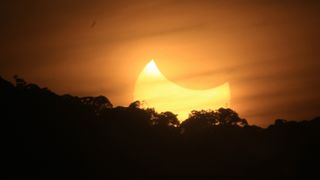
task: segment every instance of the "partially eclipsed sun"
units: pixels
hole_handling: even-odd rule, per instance
[[[189,113],[193,110],[212,109],[216,109],[222,107],[228,107],[230,99],[230,92],[229,83],[227,82],[222,85],[215,88],[204,90],[194,90],[185,88],[178,85],[168,80],[159,70],[153,59],[151,60],[140,74],[136,82],[134,94],[134,100],[144,101],[144,106],[149,107],[153,107],[159,112],[171,111],[172,112],[178,114],[179,120],[184,120],[188,117]]]

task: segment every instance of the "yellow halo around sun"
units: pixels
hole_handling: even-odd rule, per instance
[[[230,102],[230,92],[229,83],[227,82],[215,88],[203,90],[198,90],[188,89],[180,86],[170,81],[161,73],[156,64],[152,59],[145,67],[139,76],[137,80],[135,85],[134,96],[134,100],[138,100],[144,102],[144,107],[153,107],[159,112],[171,111],[172,112],[178,114],[179,120],[184,120],[188,117],[189,113],[193,110],[210,109],[216,109],[222,107],[228,107]]]

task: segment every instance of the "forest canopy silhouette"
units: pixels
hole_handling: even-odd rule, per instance
[[[69,177],[84,177],[88,179],[97,179],[115,177],[126,178],[175,177],[193,176],[198,177],[209,177],[221,179],[265,179],[280,178],[291,179],[313,177],[319,177],[317,165],[320,159],[320,116],[311,120],[289,121],[282,119],[277,119],[273,124],[266,128],[251,125],[234,110],[227,108],[222,108],[215,110],[193,110],[187,119],[181,123],[173,112],[158,112],[152,108],[142,108],[139,101],[133,102],[127,107],[114,107],[108,98],[103,96],[94,96],[81,97],[69,95],[58,95],[46,88],[42,88],[15,76],[15,84],[0,77],[0,109],[3,156],[2,164],[4,165],[2,176],[13,177],[23,176],[28,177],[42,176],[48,179],[63,179]]]

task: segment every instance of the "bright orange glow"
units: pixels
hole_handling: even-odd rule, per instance
[[[146,66],[145,69],[145,73],[146,73],[148,77],[153,76],[160,76],[161,74],[157,67],[157,66],[154,61],[155,60],[151,60]]]
[[[178,114],[179,120],[185,120],[188,116],[191,110],[212,109],[216,109],[222,107],[228,107],[230,102],[230,92],[229,83],[227,82],[220,86],[216,88],[204,90],[194,90],[185,88],[178,85],[170,81],[161,73],[153,59],[151,60],[140,74],[137,80],[135,87],[134,96],[134,100],[138,100],[143,101],[146,107],[153,107],[159,112],[170,111],[174,113]]]

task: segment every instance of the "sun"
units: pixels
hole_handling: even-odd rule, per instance
[[[198,90],[188,89],[180,86],[168,80],[161,72],[158,68],[154,60],[150,60],[150,61],[139,75],[135,85],[134,96],[134,100],[143,101],[146,107],[153,107],[159,112],[171,111],[172,112],[178,114],[178,120],[184,120],[188,117],[189,113],[193,110],[210,109],[216,109],[222,107],[229,107],[230,101],[230,90],[229,83],[227,82],[215,88],[203,90]]]
[[[145,73],[148,75],[153,76],[159,76],[161,74],[157,67],[157,66],[154,61],[153,59],[146,65],[145,69]]]

